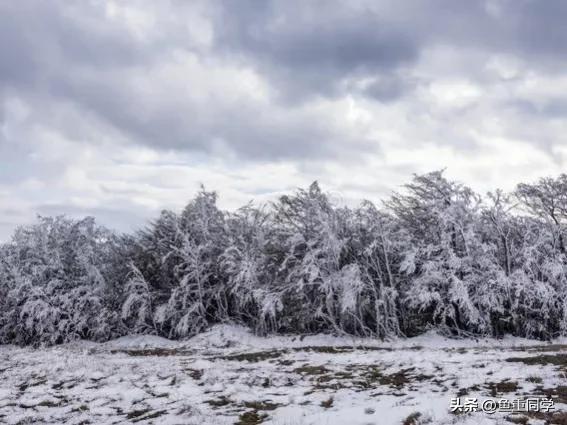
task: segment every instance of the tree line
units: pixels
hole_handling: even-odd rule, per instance
[[[240,323],[263,335],[278,333],[330,333],[383,338],[417,335],[433,328],[455,336],[502,336],[506,334],[546,340],[567,333],[567,256],[564,233],[567,217],[567,175],[542,179],[532,184],[519,184],[513,193],[493,192],[482,197],[464,185],[447,179],[441,170],[417,176],[379,206],[365,200],[357,208],[335,205],[316,183],[261,207],[250,204],[230,213],[217,208],[217,194],[202,189],[180,213],[167,210],[134,234],[118,234],[96,224],[93,218],[40,217],[33,225],[19,227],[8,242],[0,245],[0,342],[24,345],[51,345],[78,339],[101,341],[132,333],[153,334],[175,339],[194,335],[217,323]]]

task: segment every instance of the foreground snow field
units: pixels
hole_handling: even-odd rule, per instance
[[[0,423],[83,424],[155,423],[164,424],[268,424],[291,425],[318,424],[449,424],[548,423],[567,424],[567,387],[567,347],[562,340],[549,344],[517,339],[455,341],[432,335],[386,343],[370,340],[324,336],[259,338],[238,327],[219,326],[188,341],[173,342],[156,337],[128,337],[102,344],[82,342],[40,350],[0,345]],[[449,410],[451,397],[475,397],[480,401],[488,398],[513,400],[522,397],[552,397],[555,401],[555,412],[518,414],[477,412],[454,414]]]

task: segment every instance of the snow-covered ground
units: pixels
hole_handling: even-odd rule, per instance
[[[168,424],[268,424],[291,425],[316,424],[430,424],[567,423],[567,417],[559,413],[567,408],[567,348],[566,341],[555,341],[551,344],[511,338],[500,340],[450,340],[434,334],[392,342],[325,336],[260,338],[239,327],[217,326],[206,333],[182,342],[174,342],[157,337],[143,336],[126,337],[103,344],[80,342],[39,350],[0,345],[0,423],[85,424],[151,423]],[[450,411],[451,397],[507,400],[530,397],[554,397],[555,413],[529,413],[525,414],[470,412],[455,414]]]

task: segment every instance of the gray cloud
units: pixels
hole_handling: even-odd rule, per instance
[[[423,82],[410,75],[426,49],[439,45],[480,50],[488,53],[514,53],[527,61],[538,60],[538,66],[565,59],[564,46],[567,39],[567,30],[560,20],[567,15],[565,2],[551,1],[536,5],[528,0],[477,2],[435,0],[430,3],[402,3],[396,6],[387,3],[363,2],[279,1],[257,2],[249,0],[240,2],[218,1],[204,15],[211,20],[214,42],[209,49],[201,47],[183,30],[183,13],[188,7],[181,3],[166,3],[154,18],[159,29],[146,37],[137,37],[118,19],[110,19],[101,2],[3,3],[0,12],[0,46],[11,59],[0,63],[0,87],[24,97],[42,97],[52,102],[68,102],[83,110],[89,119],[100,121],[131,141],[158,148],[214,152],[219,145],[243,158],[264,160],[298,158],[317,158],[341,155],[355,146],[362,152],[377,148],[363,136],[346,133],[323,117],[297,114],[289,100],[307,102],[318,96],[337,98],[355,92],[384,103],[392,102],[414,92]],[[204,98],[181,97],[191,91],[176,93],[177,88],[146,74],[151,67],[171,61],[175,50],[194,54],[206,66],[226,63],[253,68],[271,84],[275,94],[270,107],[246,97],[228,101],[219,92]],[[59,128],[79,139],[89,139],[91,128],[77,134],[78,123],[70,122]],[[153,96],[148,96],[147,90],[130,82],[137,81],[153,86]],[[362,90],[356,89],[358,80],[366,80]],[[176,19],[171,16],[176,7],[180,12]],[[188,78],[188,86],[201,83]],[[163,23],[172,24],[167,28],[160,29]]]
[[[296,97],[300,99],[314,95],[341,96],[341,82],[346,78],[375,77],[390,76],[413,66],[426,49],[436,46],[450,46],[463,51],[463,55],[470,54],[469,48],[487,54],[509,54],[518,56],[532,67],[543,68],[550,71],[565,63],[567,56],[567,27],[563,23],[567,15],[567,3],[560,0],[541,2],[530,0],[491,0],[474,2],[463,0],[434,0],[427,2],[389,2],[281,1],[256,2],[252,0],[239,2],[221,0],[217,3],[216,24],[216,43],[219,51],[252,63],[278,87],[283,98]],[[378,94],[378,99],[393,99],[406,92],[396,80],[392,79],[393,87],[375,86],[377,92],[369,91],[369,95]]]
[[[329,180],[334,189],[360,194],[398,184],[401,168],[409,172],[483,160],[469,167],[474,172],[504,159],[497,145],[522,146],[505,158],[520,177],[530,161],[561,167],[565,142],[562,120],[567,114],[567,102],[561,94],[567,87],[563,74],[567,60],[567,5],[564,1],[500,0],[475,1],[433,0],[426,2],[283,0],[125,2],[70,1],[37,2],[0,2],[0,188],[0,203],[15,202],[9,209],[0,209],[0,225],[4,229],[23,221],[9,211],[56,213],[68,209],[74,214],[99,213],[107,223],[127,224],[129,214],[143,218],[156,209],[151,198],[162,196],[166,206],[177,205],[179,193],[164,183],[172,174],[157,170],[160,162],[184,169],[187,186],[210,177],[230,192],[231,202],[254,193],[263,195],[313,179]],[[235,175],[242,177],[247,188],[228,183]],[[104,202],[117,204],[116,210],[105,210]],[[503,179],[495,174],[497,185]]]
[[[419,81],[411,77],[393,74],[395,75],[384,75],[371,80],[361,88],[361,94],[380,102],[387,103],[401,99],[405,95],[412,92],[419,85]]]
[[[227,150],[244,159],[277,160],[295,158],[307,158],[317,159],[348,153],[343,151],[343,144],[351,141],[360,149],[369,149],[369,144],[363,137],[355,138],[332,123],[322,121],[320,117],[301,113],[275,105],[266,110],[265,105],[244,99],[227,103],[223,99],[194,101],[190,98],[175,98],[175,93],[165,89],[160,94],[170,100],[153,105],[139,96],[135,89],[115,80],[102,78],[62,82],[58,88],[61,94],[139,143],[164,149],[191,150],[213,153],[219,148]]]
[[[99,222],[109,224],[112,229],[127,232],[132,232],[142,228],[147,223],[148,211],[141,211],[136,213],[134,208],[126,206],[120,206],[116,208],[82,208],[70,206],[66,204],[43,204],[36,207],[37,214],[45,216],[53,216],[64,215],[70,217],[79,219],[84,217],[91,216],[95,217]]]
[[[319,117],[299,114],[290,109],[276,107],[268,111],[265,106],[245,97],[228,101],[219,93],[198,100],[190,99],[191,86],[202,82],[187,80],[188,86],[177,87],[148,75],[148,69],[172,60],[170,54],[177,49],[193,54],[192,41],[173,37],[170,45],[163,45],[163,33],[140,42],[119,23],[109,21],[100,3],[84,3],[83,11],[71,3],[57,2],[52,5],[34,4],[23,2],[21,6],[14,3],[4,5],[0,24],[3,46],[13,59],[0,69],[0,79],[7,92],[14,93],[32,102],[49,103],[61,113],[69,103],[82,110],[84,119],[98,120],[131,141],[162,149],[194,150],[211,153],[219,146],[246,159],[318,158],[342,153],[341,145],[350,139],[361,148],[369,145],[360,137],[352,137]],[[75,140],[93,139],[92,129],[69,116],[66,123],[57,122],[57,129]],[[143,88],[132,84],[133,80],[152,86],[153,97],[147,96]],[[38,120],[59,119],[61,116],[43,110]],[[348,67],[337,57],[335,66]],[[311,65],[315,72],[318,63],[316,58]],[[294,58],[293,47],[290,43],[290,59]],[[389,47],[382,42],[385,51]],[[396,56],[392,49],[389,55]]]
[[[141,45],[118,23],[114,23],[105,18],[102,3],[89,1],[78,3],[56,1],[50,3],[25,1],[21,2],[3,2],[0,6],[0,47],[6,58],[0,62],[0,84],[7,86],[13,85],[36,90],[43,88],[48,89],[53,78],[62,78],[61,73],[74,67],[83,66],[95,69],[104,69],[141,63],[144,58]],[[145,61],[152,57],[145,55]]]
[[[302,99],[310,95],[336,95],[340,93],[340,83],[344,78],[379,74],[390,71],[415,61],[419,53],[419,44],[413,33],[364,7],[354,8],[335,2],[268,1],[261,4],[250,0],[241,2],[224,1],[217,16],[216,47],[226,54],[243,55],[280,87],[280,95],[284,98],[297,97]]]
[[[554,96],[547,98],[539,99],[536,101],[530,99],[522,98],[515,99],[507,104],[507,106],[518,112],[526,117],[537,117],[545,120],[550,119],[564,119],[567,115],[567,97]]]

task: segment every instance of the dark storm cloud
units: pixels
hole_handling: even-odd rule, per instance
[[[281,96],[286,99],[295,97],[302,100],[313,95],[335,96],[342,94],[344,80],[350,78],[391,76],[411,68],[426,49],[435,46],[451,46],[466,53],[468,48],[488,55],[498,53],[516,55],[533,67],[546,69],[565,64],[567,39],[567,2],[555,0],[541,2],[532,0],[497,0],[479,1],[457,0],[432,0],[425,2],[370,2],[301,1],[297,0],[259,2],[251,0],[235,2],[222,0],[217,3],[215,25],[216,46],[221,52],[251,63],[279,89]],[[402,83],[391,77],[391,87],[378,82],[368,92],[369,96],[381,101],[394,100],[413,90],[415,85]],[[471,69],[471,75],[478,71]]]
[[[202,101],[196,101],[189,98],[173,98],[167,102],[152,106],[136,92],[135,88],[124,85],[119,80],[99,78],[63,81],[57,86],[58,94],[72,100],[76,104],[132,138],[138,143],[158,148],[180,150],[193,150],[212,152],[222,149],[248,160],[274,160],[306,157],[321,158],[338,155],[344,143],[352,143],[361,148],[368,148],[368,142],[363,138],[356,138],[340,129],[331,122],[322,122],[320,118],[277,107],[265,109],[258,105],[241,101],[234,103]],[[175,95],[164,91],[163,96]]]
[[[243,55],[257,65],[261,71],[279,86],[283,97],[295,96],[302,98],[311,94],[336,95],[343,78],[378,74],[393,70],[416,60],[419,54],[418,43],[411,31],[403,28],[367,8],[353,8],[334,2],[269,1],[261,3],[249,0],[240,2],[222,1],[216,21],[216,47],[226,54]]]
[[[151,81],[142,73],[161,58],[165,64],[171,57],[167,54],[178,48],[193,53],[191,40],[186,40],[171,34],[172,45],[164,45],[161,38],[140,41],[131,35],[120,23],[107,19],[101,2],[71,3],[63,2],[45,3],[5,3],[0,8],[0,47],[11,58],[0,65],[0,84],[10,93],[27,99],[29,103],[44,102],[46,98],[54,105],[73,105],[84,113],[84,117],[93,117],[112,127],[134,142],[160,149],[197,150],[210,153],[218,146],[248,159],[278,159],[312,157],[316,158],[339,154],[343,143],[353,142],[363,149],[366,141],[347,134],[317,117],[301,115],[285,109],[266,110],[265,105],[257,105],[244,99],[235,103],[216,99],[197,102],[189,99],[183,99],[163,81]],[[93,134],[76,132],[80,127],[72,117],[68,117],[67,123],[56,122],[59,132],[78,140],[93,139]],[[160,101],[147,97],[144,92],[129,82],[140,75],[155,88]],[[293,52],[293,43],[290,43],[289,59],[299,61],[306,52]],[[54,114],[46,113],[36,118],[49,127]],[[333,67],[346,67],[338,57]],[[318,59],[314,58],[310,66],[316,71]],[[345,59],[349,60],[353,53],[343,53]],[[202,83],[188,79],[189,85]],[[388,47],[382,43],[382,49],[388,52]],[[398,55],[392,51],[388,55]]]
[[[91,126],[79,126],[75,117],[81,116],[110,127],[130,141],[160,149],[194,150],[211,153],[220,146],[243,158],[266,160],[340,157],[353,149],[363,155],[372,145],[365,137],[344,132],[332,119],[301,113],[294,101],[308,102],[319,97],[339,98],[353,92],[385,104],[400,100],[424,83],[411,77],[411,71],[432,46],[449,46],[462,50],[465,58],[468,48],[485,53],[507,53],[516,55],[531,66],[545,68],[565,63],[567,39],[567,3],[560,1],[470,1],[432,0],[428,2],[238,1],[205,2],[212,25],[213,46],[198,48],[186,31],[188,5],[183,2],[161,2],[154,17],[159,34],[148,37],[135,37],[119,19],[108,19],[104,2],[3,2],[0,6],[0,48],[5,56],[0,63],[0,95],[20,97],[30,104],[76,108],[76,112],[66,122],[55,114],[35,114],[45,127],[57,126],[57,131],[78,140],[95,140]],[[220,66],[224,63],[251,68],[264,78],[277,95],[267,106],[243,97],[230,102],[217,94],[199,99],[185,99],[172,87],[143,75],[151,66],[169,61],[176,50],[195,55],[205,65],[209,62]],[[152,97],[130,81],[140,77],[158,93]],[[552,105],[539,111],[545,114],[562,114],[562,109]],[[198,86],[207,81],[193,81],[189,75],[186,84]],[[151,3],[129,4],[143,8]]]

